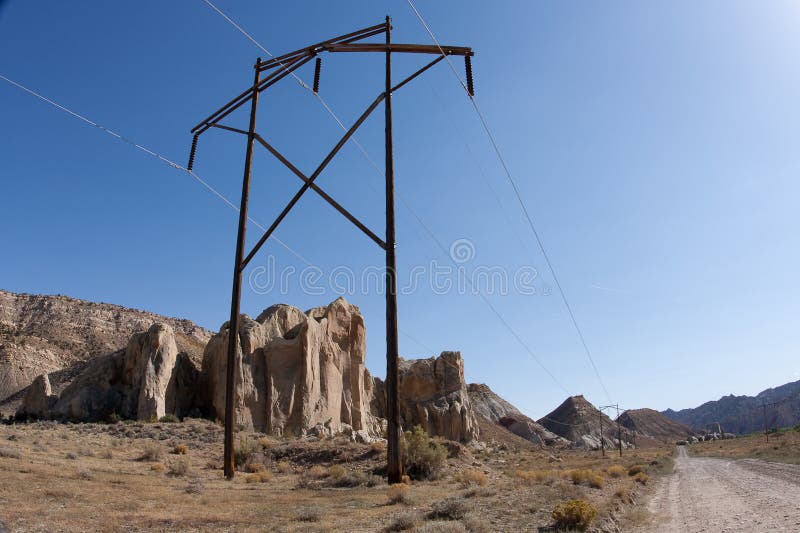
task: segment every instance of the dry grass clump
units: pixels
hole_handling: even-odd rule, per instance
[[[188,457],[179,457],[169,462],[168,467],[168,474],[177,477],[181,477],[186,475],[190,472],[191,465],[190,461]]]
[[[265,471],[266,468],[263,462],[261,462],[250,460],[244,466],[245,472],[250,473],[257,473]]]
[[[448,454],[447,450],[438,440],[430,438],[422,427],[416,426],[410,431],[406,432],[401,442],[406,472],[412,479],[436,479],[446,463]]]
[[[624,503],[628,504],[633,503],[633,498],[632,487],[629,485],[624,485],[617,488],[613,495]]]
[[[371,453],[384,453],[386,450],[386,443],[382,441],[374,441],[369,445],[369,449]]]
[[[272,449],[276,442],[272,439],[268,437],[263,437],[258,440],[258,444],[261,446],[262,450],[267,451]]]
[[[76,478],[81,480],[90,481],[94,479],[94,476],[92,472],[87,468],[80,468],[76,473]]]
[[[289,461],[283,460],[277,463],[276,467],[279,473],[283,474],[287,474],[292,473],[293,470],[291,465]]]
[[[303,507],[298,510],[295,516],[297,521],[306,522],[318,522],[322,517],[322,511],[315,507]]]
[[[645,472],[645,466],[643,465],[638,464],[631,466],[628,470],[628,475],[630,476],[634,476],[640,473]]]
[[[329,474],[328,470],[324,467],[320,465],[314,465],[306,471],[306,475],[313,479],[322,479],[328,476]]]
[[[549,485],[555,482],[559,477],[559,471],[555,470],[519,470],[514,473],[514,476],[531,483],[545,484]]]
[[[0,458],[5,458],[18,459],[22,458],[20,452],[14,449],[4,447],[0,449]]]
[[[606,472],[609,477],[616,478],[622,477],[627,473],[624,467],[620,465],[614,465],[609,467]]]
[[[261,446],[255,441],[245,436],[246,437],[241,437],[234,447],[234,461],[237,467],[242,468],[258,454],[261,452]]]
[[[384,531],[390,532],[401,531],[405,531],[413,529],[418,525],[420,518],[416,512],[406,512],[396,515]]]
[[[79,457],[78,456],[76,453],[72,452],[68,452],[65,454],[65,458],[69,460],[75,460]]]
[[[592,488],[602,488],[604,485],[604,478],[597,472],[593,470],[584,469],[568,470],[567,475],[571,480],[574,485],[586,485]]]
[[[485,486],[488,482],[488,478],[482,471],[475,469],[467,469],[459,472],[454,476],[454,480],[459,483],[465,488],[467,488],[472,485]]]
[[[561,503],[556,506],[551,515],[556,529],[563,529],[585,531],[591,524],[597,514],[597,509],[589,503],[583,500],[571,500],[565,503]]]
[[[634,481],[644,485],[649,481],[649,476],[644,472],[640,472],[633,476]]]
[[[408,485],[404,483],[391,484],[387,490],[387,499],[389,504],[393,504],[404,503],[407,501],[408,490]]]
[[[144,461],[153,462],[160,461],[163,457],[163,450],[161,446],[152,442],[151,444],[146,444],[139,458],[140,461]]]
[[[265,470],[254,473],[248,474],[245,478],[246,483],[264,483],[269,482],[272,478],[272,472]]]
[[[166,470],[166,466],[162,463],[155,463],[151,465],[150,470],[156,472],[163,472]]]
[[[173,448],[172,452],[173,454],[182,455],[186,455],[188,452],[188,446],[184,444],[178,444]]]
[[[462,500],[454,498],[450,498],[433,503],[432,510],[428,513],[427,517],[434,520],[438,519],[443,520],[460,520],[464,518],[468,511],[467,504]]]

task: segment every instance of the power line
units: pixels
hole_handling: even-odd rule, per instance
[[[126,143],[143,152],[159,160],[173,168],[186,173],[210,192],[216,196],[237,212],[239,208],[226,197],[193,171],[189,170],[181,165],[117,132],[76,112],[57,102],[1,74],[1,79],[80,120],[85,123],[97,128],[111,136]],[[296,257],[309,266],[315,266],[298,252],[273,235],[272,239]],[[253,218],[247,217],[251,222],[265,232],[266,228]]]
[[[573,311],[559,280],[545,247],[513,177],[484,115],[481,111],[474,96],[470,94],[466,85],[461,79],[448,55],[444,51],[440,43],[414,4],[412,0],[407,0],[407,2],[433,41],[439,48],[459,83],[467,94],[474,108],[487,135],[526,218],[541,252],[550,271],[569,316],[596,376],[610,402],[611,397],[598,369],[581,329],[578,324]]]
[[[480,291],[473,291],[480,297],[523,348],[561,389],[569,395],[569,392],[555,377],[552,373],[541,361],[532,350],[510,325],[499,312]],[[399,193],[397,196],[403,205],[412,215],[428,234],[445,256],[458,266],[449,254],[446,248]],[[231,18],[223,12],[209,0],[202,0],[209,6],[231,24],[249,40],[270,57],[276,57],[270,52],[245,30]],[[345,126],[319,94],[313,92],[309,86],[293,72],[289,74],[297,80],[300,86],[312,92],[341,128],[346,130]],[[358,141],[352,135],[351,139],[378,173],[383,176],[382,172]],[[287,66],[279,62],[281,68],[288,71]],[[437,40],[437,45],[447,59],[440,45]]]

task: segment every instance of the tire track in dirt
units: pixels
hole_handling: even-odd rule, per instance
[[[673,474],[661,481],[650,503],[650,510],[653,516],[651,523],[636,530],[640,532],[721,532],[800,531],[800,466],[771,463],[753,460],[736,461],[721,459],[688,457],[685,447],[680,445]]]

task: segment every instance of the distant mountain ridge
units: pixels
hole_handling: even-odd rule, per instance
[[[620,415],[619,420],[622,426],[636,432],[637,436],[648,437],[659,441],[684,440],[695,432],[688,426],[665,416],[657,411],[647,408],[637,409],[627,410]]]
[[[707,402],[697,407],[678,411],[668,409],[661,413],[669,418],[698,430],[715,430],[718,423],[725,432],[744,434],[763,431],[765,427],[765,410],[763,406],[767,404],[766,413],[766,427],[773,428],[792,426],[800,422],[800,380],[765,390],[754,397],[729,395],[714,401]]]

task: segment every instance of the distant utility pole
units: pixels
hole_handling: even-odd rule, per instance
[[[311,189],[363,232],[385,252],[387,395],[387,470],[389,483],[399,483],[403,477],[399,441],[401,431],[399,413],[398,384],[397,295],[396,284],[394,173],[392,111],[392,94],[446,57],[451,55],[464,56],[468,91],[471,97],[474,93],[471,63],[472,50],[468,47],[391,43],[391,20],[387,16],[385,22],[330,39],[263,61],[259,58],[254,66],[255,72],[253,84],[221,108],[195,126],[191,131],[193,138],[187,169],[192,172],[199,136],[210,129],[215,128],[244,135],[247,140],[233,277],[226,374],[224,460],[225,477],[231,480],[234,476],[234,445],[233,440],[235,371],[240,344],[238,340],[242,272],[304,193]],[[385,89],[361,115],[312,173],[307,176],[255,131],[259,94],[310,61],[316,58],[313,92],[318,93],[321,61],[318,55],[325,53],[380,53],[385,55]],[[385,108],[385,239],[380,238],[318,186],[314,181],[349,139],[382,101]],[[260,144],[303,182],[299,190],[246,256],[244,252],[250,182],[254,141]],[[437,57],[394,86],[392,82],[392,53],[437,55]],[[219,122],[247,102],[251,102],[249,130],[241,130]],[[382,34],[386,37],[384,42],[356,42]]]
[[[599,410],[600,430],[600,439],[602,456],[604,457],[605,455],[605,450],[603,434],[603,422],[602,415],[603,417],[602,409]]]
[[[617,403],[615,406],[616,407],[617,417],[618,438],[619,452],[621,458],[623,454],[622,449],[621,428],[619,411],[619,407]]]

